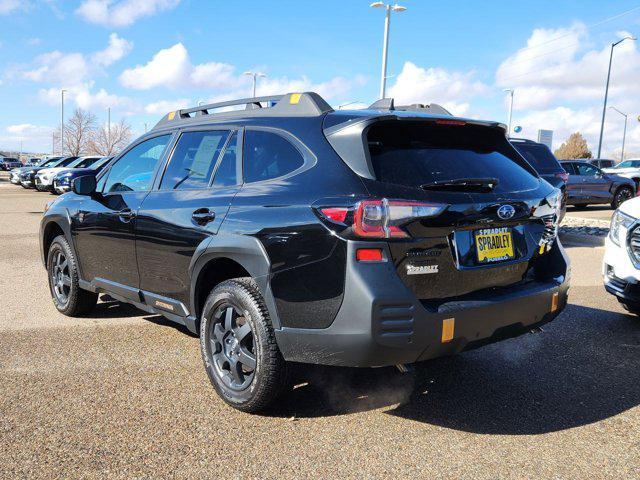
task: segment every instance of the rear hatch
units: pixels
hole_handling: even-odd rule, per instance
[[[387,239],[397,273],[408,288],[425,303],[436,307],[443,302],[524,282],[536,280],[535,264],[555,235],[555,218],[558,193],[539,177],[506,140],[504,130],[495,124],[436,118],[382,117],[362,126],[359,136],[354,124],[344,130],[334,127],[327,131],[327,137],[343,159],[357,171],[372,198],[383,199],[391,206],[395,199],[439,206],[435,215],[410,217],[401,227],[406,236],[402,238]],[[363,167],[354,146],[346,149],[346,136],[363,145],[367,168]]]

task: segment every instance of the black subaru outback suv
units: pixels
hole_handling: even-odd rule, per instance
[[[82,315],[93,308],[100,292],[182,324],[200,335],[203,360],[212,385],[227,403],[246,412],[264,409],[288,385],[289,362],[365,367],[412,364],[523,333],[556,317],[566,305],[569,276],[568,260],[556,237],[559,194],[511,147],[502,124],[454,118],[435,106],[394,107],[392,100],[380,102],[365,110],[335,111],[314,92],[227,102],[172,112],[107,165],[100,175],[75,178],[72,191],[51,203],[41,223],[41,249],[55,306],[65,315]],[[241,104],[243,110],[215,112]]]

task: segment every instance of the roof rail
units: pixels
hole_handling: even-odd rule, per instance
[[[395,106],[393,98],[384,98],[375,102],[367,108],[372,110],[407,111],[412,111],[442,115],[453,116],[449,111],[440,105],[434,103],[430,104],[417,104]]]
[[[289,93],[284,95],[266,96],[240,99],[214,103],[199,106],[170,112],[163,117],[154,127],[154,129],[176,121],[192,119],[201,117],[236,116],[318,116],[333,111],[332,107],[319,95],[313,92]],[[222,112],[211,112],[217,108],[236,107],[245,107],[241,110],[226,110]]]

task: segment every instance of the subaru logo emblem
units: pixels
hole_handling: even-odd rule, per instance
[[[516,212],[514,207],[510,205],[502,205],[497,211],[498,217],[501,219],[506,220],[510,219],[514,216]]]

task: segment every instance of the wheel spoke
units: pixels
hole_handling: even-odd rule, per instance
[[[230,372],[232,376],[234,381],[239,385],[243,384],[244,379],[243,377],[241,363],[237,361],[234,360],[230,362]]]
[[[63,275],[62,278],[62,282],[64,286],[66,286],[70,287],[71,285],[71,279],[69,276],[65,275]]]
[[[242,326],[238,327],[234,332],[236,337],[238,341],[242,341],[250,332],[251,334],[251,327],[248,322],[245,322]]]
[[[216,347],[220,344],[213,338],[211,338],[209,339],[211,354],[214,355],[215,355],[221,352],[218,351],[218,347]]]
[[[66,258],[65,258],[61,265],[59,267],[61,271],[64,271],[68,266],[68,262]]]
[[[217,323],[214,327],[213,331],[213,335],[216,340],[220,343],[222,343],[223,339],[225,333],[221,324]]]
[[[233,309],[232,307],[228,307],[226,310],[225,314],[224,325],[224,329],[225,331],[229,331],[232,329]]]
[[[256,359],[254,355],[245,348],[241,346],[238,356],[238,361],[249,369],[251,370],[255,370],[256,364]]]

